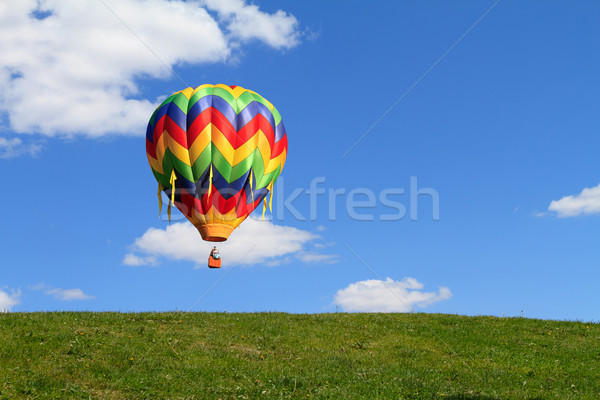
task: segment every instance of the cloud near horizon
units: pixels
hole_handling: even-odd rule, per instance
[[[351,284],[347,287],[338,291],[335,296],[333,304],[339,304],[345,312],[412,312],[416,307],[424,308],[435,303],[451,298],[452,294],[449,288],[445,287],[440,287],[438,293],[422,291],[424,285],[413,278],[407,277],[400,281],[395,281],[388,277],[385,281],[379,280],[371,280],[359,281]]]
[[[579,194],[562,197],[561,199],[552,201],[548,207],[548,211],[555,213],[559,218],[574,217],[582,214],[587,215],[596,214],[600,214],[600,183],[596,186],[591,188],[584,188]]]
[[[14,290],[9,293],[0,289],[0,312],[7,312],[11,311],[12,307],[20,303],[21,291],[19,290]]]
[[[227,265],[248,265],[260,263],[271,266],[288,263],[290,255],[304,262],[330,264],[338,261],[338,256],[334,254],[321,254],[314,251],[306,250],[306,246],[320,238],[316,234],[288,226],[275,225],[269,220],[263,221],[249,217],[241,226],[232,233],[228,241],[216,244]],[[202,240],[196,228],[188,222],[170,224],[164,229],[150,228],[131,245],[131,252],[125,255],[122,264],[130,266],[158,265],[161,258],[165,259],[191,261],[198,266],[205,266],[212,245]]]
[[[173,1],[159,0],[114,0],[92,1],[70,0],[20,0],[0,3],[0,113],[7,117],[4,122],[13,133],[34,133],[50,136],[75,136],[98,137],[111,134],[144,136],[147,122],[158,100],[144,98],[136,81],[140,78],[166,79],[171,76],[173,67],[183,64],[221,63],[234,58],[241,45],[253,41],[259,41],[276,50],[285,50],[298,45],[300,36],[296,17],[281,10],[267,14],[256,6],[240,0]],[[13,141],[3,146],[23,146],[12,139],[3,139]],[[21,152],[36,152],[31,146]],[[192,86],[202,82],[188,82]]]
[[[81,289],[77,288],[71,289],[65,289],[52,287],[47,285],[43,283],[41,283],[29,288],[35,290],[41,290],[44,294],[53,296],[55,299],[68,301],[75,300],[86,300],[95,299],[95,296],[90,295],[85,293]]]

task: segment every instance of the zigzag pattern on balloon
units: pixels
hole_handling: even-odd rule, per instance
[[[287,136],[280,114],[272,104],[255,92],[236,86],[218,85],[202,85],[196,88],[188,88],[171,95],[156,109],[149,122],[146,137],[146,148],[148,160],[155,177],[167,195],[171,196],[171,177],[173,170],[176,177],[174,201],[177,207],[196,225],[216,223],[236,227],[265,199],[284,166],[287,153]]]

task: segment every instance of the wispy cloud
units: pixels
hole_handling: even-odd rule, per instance
[[[339,256],[336,254],[323,254],[312,251],[301,252],[297,254],[297,258],[306,263],[327,264],[333,264],[339,262]]]
[[[558,200],[552,201],[547,210],[555,214],[560,218],[569,217],[574,217],[579,215],[600,214],[600,184],[594,187],[584,189],[579,194],[566,196]]]
[[[155,256],[141,257],[131,253],[127,253],[122,262],[124,265],[131,266],[140,266],[153,265],[157,265],[157,260]]]
[[[446,300],[452,297],[450,289],[446,287],[440,287],[438,292],[426,292],[422,291],[424,285],[413,278],[405,278],[400,281],[395,281],[388,277],[385,281],[381,280],[368,280],[356,282],[351,284],[347,287],[338,291],[334,298],[334,304],[340,305],[344,311],[351,312],[411,312],[415,307],[423,308],[440,301]]]
[[[14,306],[20,303],[21,294],[21,290],[14,290],[9,293],[3,290],[0,290],[0,312],[9,312],[12,308]]]
[[[244,43],[257,40],[277,50],[288,49],[299,43],[298,23],[295,17],[283,11],[265,13],[257,6],[238,0],[221,1],[115,0],[90,1],[70,0],[52,1],[18,0],[0,7],[0,111],[7,114],[10,129],[18,133],[39,133],[51,136],[57,135],[98,137],[108,134],[143,135],[147,121],[155,106],[155,99],[143,98],[136,80],[140,78],[169,78],[175,65],[227,62]]]
[[[241,0],[203,0],[209,10],[216,11],[219,17],[219,21],[226,27],[227,34],[230,38],[244,42],[256,40],[261,41],[276,49],[289,49],[299,44],[300,38],[300,33],[298,30],[298,23],[295,17],[282,10],[278,10],[272,14],[262,12],[257,5],[251,4],[246,4]]]
[[[43,291],[44,294],[53,296],[56,299],[68,301],[75,300],[86,300],[93,299],[96,297],[85,293],[81,289],[77,288],[71,289],[67,289],[57,288],[49,286],[44,283],[40,283],[29,288],[31,289]]]
[[[307,231],[301,230],[293,227],[276,225],[267,220],[263,221],[250,217],[237,229],[232,233],[228,241],[218,244],[222,257],[232,264],[243,257],[243,264],[247,265],[261,263],[272,266],[289,262],[291,256],[306,262],[318,262],[331,263],[337,256],[309,252],[305,248],[308,244],[317,240],[319,236]],[[125,256],[123,263],[130,266],[151,265],[158,263],[160,258],[189,261],[202,265],[206,264],[209,251],[212,246],[202,240],[196,228],[188,222],[170,224],[164,229],[150,228],[131,245],[131,252]]]
[[[0,159],[8,159],[18,157],[24,155],[29,155],[33,157],[37,157],[41,151],[43,147],[40,143],[25,143],[19,138],[12,138],[0,137]]]

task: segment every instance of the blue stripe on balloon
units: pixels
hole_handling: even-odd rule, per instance
[[[167,114],[171,119],[174,122],[184,131],[186,131],[187,121],[187,116],[179,107],[175,102],[171,102],[167,110]]]
[[[187,127],[188,129],[197,117],[205,110],[211,107],[217,109],[230,123],[237,131],[236,118],[237,115],[235,111],[227,101],[220,97],[215,95],[208,95],[201,98],[197,101],[189,108],[187,118]]]
[[[275,130],[275,143],[282,139],[286,134],[285,126],[284,125],[282,119],[279,124],[277,126]]]
[[[146,138],[150,143],[153,143],[153,133],[154,127],[149,123],[147,127]]]
[[[153,132],[156,125],[159,120],[165,115],[166,115],[168,108],[171,103],[166,103],[157,109],[153,119],[153,124],[149,124],[147,130],[146,138],[152,143],[153,143]]]
[[[275,127],[274,118],[269,108],[262,104],[256,101],[251,101],[245,108],[239,112],[237,122],[238,130],[242,128],[249,122],[256,117],[259,113],[263,115],[267,120],[275,132]]]
[[[254,197],[254,201],[253,201],[250,187],[249,186],[245,189],[246,197],[246,204],[250,204],[256,201],[256,200],[260,200],[261,203],[263,200],[269,192],[268,188],[255,189],[253,192]]]
[[[227,199],[231,198],[243,188],[249,173],[249,171],[236,180],[230,183],[224,178],[216,168],[213,168],[213,178],[212,183],[221,196]],[[196,184],[196,192],[200,199],[208,190],[209,184],[208,179],[210,166],[201,175]]]

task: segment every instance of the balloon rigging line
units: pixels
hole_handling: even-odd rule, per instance
[[[410,307],[398,294],[395,290],[391,288],[371,266],[347,243],[345,241],[344,244],[354,255],[376,278],[380,280],[389,291],[408,308],[411,309],[411,313],[415,312],[414,311],[414,307]],[[425,323],[423,325],[427,327],[431,331],[438,341],[440,341],[444,346],[455,354],[457,354],[460,361],[476,376],[481,380],[481,378],[473,368],[465,361],[464,357],[451,346],[438,336],[435,331]],[[415,314],[419,319],[423,319],[419,314]]]
[[[157,60],[161,62],[170,73],[186,86],[190,86],[180,75],[175,72],[173,68],[160,57],[140,36],[119,16],[104,0],[99,0],[131,33],[154,55]],[[248,142],[244,142],[243,146],[250,150],[254,150],[250,146]]]
[[[489,8],[444,52],[409,88],[372,124],[370,128],[365,131],[346,151],[346,152],[342,154],[341,159],[345,158],[381,121],[419,84],[465,37],[496,7],[500,2],[502,0],[498,0]]]
[[[138,34],[119,16],[104,0],[100,0],[101,3],[120,21],[123,26],[127,29],[137,38],[139,42],[143,44],[152,55],[166,67],[169,72],[185,85],[189,86],[180,75],[175,72],[171,67],[171,66],[164,61],[162,59]]]

